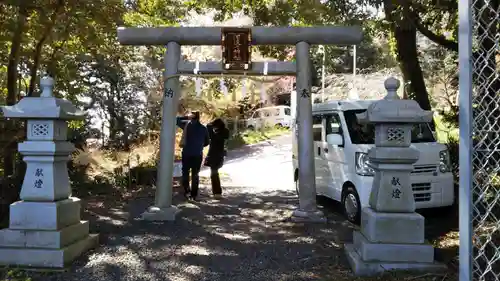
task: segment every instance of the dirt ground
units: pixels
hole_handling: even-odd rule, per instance
[[[28,276],[33,281],[70,281],[75,280],[98,281],[201,281],[262,281],[307,281],[311,280],[348,281],[364,280],[407,281],[434,281],[457,280],[458,211],[434,210],[422,214],[426,217],[426,238],[436,246],[435,258],[448,265],[449,271],[432,274],[402,272],[367,278],[353,276],[345,256],[343,246],[352,241],[352,232],[356,227],[345,220],[335,202],[321,198],[318,202],[328,218],[328,222],[322,224],[294,223],[289,220],[291,213],[299,204],[291,176],[290,139],[285,136],[263,145],[246,147],[236,151],[230,151],[223,169],[224,199],[218,200],[210,198],[209,179],[203,176],[199,202],[186,202],[177,188],[173,203],[182,210],[175,222],[152,222],[140,220],[141,215],[153,202],[154,192],[151,188],[131,187],[128,191],[123,189],[101,196],[83,197],[83,219],[90,221],[91,233],[100,233],[100,246],[82,256],[63,272],[36,272],[12,271],[8,280],[27,280]]]
[[[208,188],[203,189],[199,202],[185,202],[179,193],[174,198],[174,202],[182,211],[176,222],[147,222],[138,219],[141,213],[152,203],[154,191],[150,189],[139,189],[120,198],[103,197],[86,199],[83,218],[91,221],[91,232],[100,234],[100,246],[81,257],[64,272],[28,272],[22,274],[34,280],[90,280],[109,281],[126,280],[281,280],[330,280],[341,281],[370,280],[401,280],[432,281],[458,280],[455,274],[456,238],[451,226],[445,224],[453,219],[427,214],[427,238],[439,247],[436,251],[436,259],[449,264],[449,271],[436,274],[408,273],[387,273],[382,276],[367,278],[356,277],[352,275],[343,251],[343,244],[352,240],[352,230],[358,228],[345,220],[333,202],[320,198],[319,202],[328,217],[328,224],[304,224],[291,222],[288,218],[298,203],[297,197],[293,192],[275,191],[254,193],[250,188],[233,187],[226,190],[224,198],[220,200],[211,199]]]

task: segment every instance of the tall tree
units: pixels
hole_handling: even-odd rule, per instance
[[[95,48],[99,46],[99,37],[103,30],[114,31],[123,11],[121,1],[117,0],[109,1],[97,1],[87,2],[83,1],[70,2],[58,0],[42,1],[0,1],[0,10],[10,14],[14,20],[2,16],[0,24],[4,32],[9,32],[11,36],[7,66],[6,84],[7,91],[6,104],[11,105],[15,104],[20,93],[18,86],[21,77],[19,71],[30,80],[26,91],[28,96],[37,95],[36,88],[41,64],[45,64],[47,70],[53,74],[57,72],[61,73],[66,70],[56,70],[57,62],[57,54],[64,51],[66,56],[73,51],[81,51],[86,48]],[[4,175],[12,175],[14,170],[13,163],[16,139],[12,139],[11,143],[4,146]],[[16,135],[17,127],[15,121],[9,120],[5,122],[5,129],[11,135]],[[67,41],[77,41],[80,45],[74,44],[70,47],[77,48],[72,50],[68,46]]]
[[[361,25],[365,31],[364,39],[358,47],[358,57],[366,58],[357,66],[366,69],[391,66],[389,59],[379,59],[390,54],[383,54],[383,49],[376,46],[373,41],[373,37],[380,34],[375,31],[381,28],[392,32],[397,31],[396,41],[402,51],[397,57],[404,74],[404,79],[413,83],[406,83],[408,91],[415,92],[412,96],[425,108],[431,108],[424,82],[418,62],[416,39],[416,30],[406,17],[396,22],[396,18],[393,14],[397,1],[369,0],[357,0],[355,5],[349,0],[331,1],[308,0],[294,1],[290,0],[266,1],[262,0],[249,2],[245,1],[234,1],[228,2],[212,0],[197,1],[197,5],[214,9],[218,12],[215,18],[220,19],[231,17],[232,13],[242,11],[253,18],[256,25],[275,25],[279,26],[302,25],[326,25],[330,24],[347,25]],[[329,72],[352,72],[352,57],[349,53],[334,46],[329,46],[325,48],[328,55],[327,68]],[[261,46],[261,50],[264,55],[271,56],[281,59],[286,57],[289,46]],[[366,7],[378,8],[384,6],[384,2],[392,3],[386,12],[390,25],[379,24],[376,15]],[[314,51],[318,48],[313,46],[313,61],[320,61],[321,54]],[[408,48],[409,52],[404,50]]]
[[[7,65],[4,75],[0,75],[0,88],[5,94],[5,104],[13,105],[21,98],[21,94],[32,96],[37,96],[37,85],[42,69],[58,76],[56,80],[56,89],[67,97],[74,100],[78,89],[74,90],[73,82],[80,79],[79,74],[75,71],[77,62],[77,54],[84,54],[91,49],[96,49],[100,47],[99,39],[103,33],[116,33],[116,23],[120,21],[123,10],[123,2],[118,0],[72,1],[50,0],[20,1],[6,0],[0,0],[0,38],[4,40],[0,44],[0,65]],[[0,191],[0,221],[8,209],[8,205],[18,198],[20,185],[18,180],[22,180],[23,169],[15,170],[16,144],[25,132],[20,123],[13,120],[2,120],[3,126],[1,136],[9,136],[1,142],[3,162],[2,169],[3,182]],[[5,70],[0,69],[0,74]]]
[[[431,106],[429,96],[426,87],[424,77],[421,66],[420,66],[417,41],[417,30],[408,14],[409,5],[400,5],[406,1],[390,0],[384,0],[384,7],[385,17],[389,24],[390,30],[393,34],[396,44],[396,52],[398,61],[403,75],[405,95],[417,101],[424,110],[430,110]]]

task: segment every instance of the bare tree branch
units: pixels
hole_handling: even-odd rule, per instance
[[[418,31],[428,38],[428,39],[441,46],[449,50],[456,52],[458,52],[458,42],[456,42],[452,40],[447,39],[445,36],[437,34],[433,32],[423,24],[421,19],[415,11],[411,11],[410,13],[409,11],[409,16]]]

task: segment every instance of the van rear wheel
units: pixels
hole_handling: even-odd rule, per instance
[[[343,192],[342,197],[342,207],[347,220],[355,224],[359,224],[361,217],[361,205],[360,201],[359,196],[356,190],[353,186],[347,186]]]

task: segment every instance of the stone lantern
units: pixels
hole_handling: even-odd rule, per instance
[[[432,122],[432,112],[422,110],[416,101],[400,99],[397,93],[400,83],[396,78],[389,78],[384,82],[387,93],[386,97],[370,105],[366,112],[357,115],[360,123],[373,123],[375,127],[375,147],[371,148],[368,153],[370,165],[375,171],[374,179],[368,207],[363,208],[361,216],[361,230],[353,232],[353,243],[344,245],[350,265],[356,275],[372,275],[388,270],[412,270],[417,269],[422,270],[441,269],[445,266],[434,262],[434,248],[424,240],[424,217],[419,214],[415,213],[415,203],[410,181],[410,175],[413,169],[413,164],[419,159],[419,151],[411,147],[411,131],[414,123]]]
[[[5,118],[18,118],[27,120],[27,140],[18,144],[18,149],[27,165],[20,195],[21,200],[10,205],[10,221],[9,228],[0,230],[0,264],[5,265],[54,268],[60,268],[65,266],[85,251],[98,244],[98,235],[89,235],[89,221],[80,221],[81,203],[80,199],[71,196],[71,190],[68,173],[67,163],[74,148],[73,144],[67,141],[68,120],[80,120],[85,118],[84,112],[78,109],[69,101],[54,97],[52,91],[55,81],[50,77],[43,77],[40,83],[42,92],[40,97],[26,97],[22,99],[15,105],[2,107]]]

